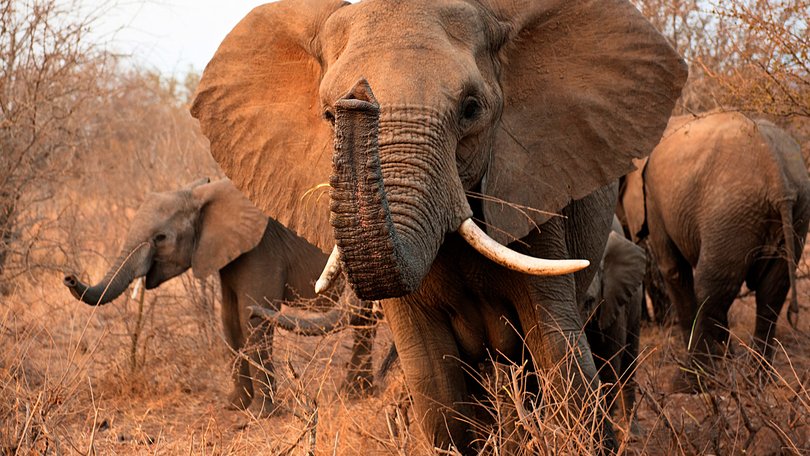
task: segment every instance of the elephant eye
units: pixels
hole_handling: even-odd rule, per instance
[[[158,243],[161,242],[165,241],[167,238],[166,234],[160,233],[154,237],[154,241]]]
[[[331,109],[330,108],[326,108],[323,113],[323,118],[328,121],[329,121],[332,126],[336,125],[335,124],[335,116]]]
[[[462,104],[461,109],[461,116],[462,120],[468,122],[476,119],[479,115],[481,111],[481,106],[479,102],[476,98],[472,97],[467,97]]]

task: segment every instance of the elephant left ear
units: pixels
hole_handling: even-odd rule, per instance
[[[196,278],[204,278],[216,272],[244,253],[256,247],[262,238],[269,219],[226,178],[209,184],[200,185],[190,190],[195,201],[200,207],[200,217],[198,237],[195,249],[192,256],[192,269]]]
[[[612,323],[622,307],[629,303],[642,284],[646,266],[646,256],[643,249],[615,232],[611,231],[608,240],[603,258],[603,294],[604,302],[599,324],[600,328],[608,328]]]
[[[488,5],[495,17],[513,27],[501,51],[501,85],[504,101],[503,113],[496,134],[492,161],[483,186],[488,196],[483,209],[494,238],[508,242],[507,235],[523,238],[534,226],[547,220],[547,215],[531,212],[529,217],[497,201],[501,200],[548,212],[557,212],[571,201],[581,198],[632,170],[632,159],[648,155],[660,138],[687,76],[686,65],[660,33],[627,0],[489,0]]]

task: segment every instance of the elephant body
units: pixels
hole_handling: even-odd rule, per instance
[[[233,389],[228,398],[229,407],[243,409],[250,406],[257,388],[261,402],[261,414],[267,414],[273,411],[274,378],[271,358],[275,326],[258,317],[252,317],[250,306],[264,306],[278,311],[282,304],[295,305],[296,301],[305,300],[322,309],[330,308],[339,298],[343,305],[355,305],[358,323],[365,323],[355,331],[354,351],[346,384],[354,393],[370,390],[372,380],[371,348],[376,330],[371,323],[371,302],[352,304],[356,299],[348,289],[339,297],[337,293],[321,296],[314,295],[313,284],[326,263],[327,255],[276,221],[263,215],[226,179],[210,183],[206,179],[178,191],[149,194],[134,218],[118,260],[113,263],[104,279],[91,288],[70,275],[64,279],[75,298],[92,305],[105,304],[116,298],[136,277],[146,277],[146,288],[151,289],[191,268],[200,280],[213,273],[219,273],[222,293],[221,315],[225,339],[236,355],[233,365]],[[321,323],[323,327],[332,326],[345,309],[330,311]]]
[[[212,154],[229,177],[264,211],[326,251],[330,248],[360,299],[380,299],[392,331],[419,424],[431,445],[475,453],[472,417],[477,415],[473,402],[482,397],[477,366],[494,356],[529,365],[532,375],[542,369],[556,370],[552,378],[560,386],[572,380],[571,403],[579,410],[597,386],[596,371],[578,312],[605,246],[617,197],[616,180],[631,169],[631,159],[647,155],[659,138],[686,76],[683,62],[654,28],[626,0],[480,0],[368,0],[353,4],[332,0],[284,0],[256,8],[230,32],[205,70],[191,109],[211,143]],[[593,448],[609,448],[614,444],[608,424],[599,433]],[[318,194],[328,184],[329,198]],[[573,366],[561,361],[573,355]]]
[[[756,293],[755,346],[770,360],[776,322],[789,290],[793,288],[789,317],[796,311],[795,267],[801,255],[810,219],[810,181],[797,143],[786,133],[767,121],[753,120],[737,112],[719,112],[696,117],[686,116],[672,118],[663,139],[642,168],[634,172],[636,182],[642,182],[643,187],[623,196],[624,208],[631,230],[644,235],[666,283],[668,294],[675,307],[690,350],[690,359],[708,368],[714,357],[723,354],[729,336],[727,314],[743,283]]]
[[[594,354],[594,360],[602,382],[615,385],[607,396],[612,410],[618,414],[630,428],[635,427],[635,419],[631,416],[635,402],[635,383],[634,379],[639,346],[640,322],[644,296],[642,284],[647,265],[646,256],[643,249],[624,237],[623,227],[615,217],[599,268],[588,289],[585,304],[581,309],[581,315],[586,324],[585,328],[588,341]]]

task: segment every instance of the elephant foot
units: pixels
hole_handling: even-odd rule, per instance
[[[350,400],[359,399],[371,396],[376,392],[376,390],[373,384],[373,375],[369,374],[348,375],[340,389]]]
[[[229,410],[245,410],[249,407],[251,403],[253,398],[251,394],[243,388],[236,387],[228,396],[227,403],[225,408]]]

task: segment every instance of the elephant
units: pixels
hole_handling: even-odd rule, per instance
[[[787,133],[768,121],[752,119],[738,112],[713,112],[697,116],[689,115],[672,118],[661,142],[639,168],[627,177],[633,188],[622,196],[621,204],[631,231],[639,238],[645,238],[665,282],[668,295],[675,308],[689,351],[689,367],[676,376],[676,389],[699,391],[702,371],[711,370],[717,357],[726,352],[729,335],[727,314],[743,283],[756,294],[755,349],[769,362],[772,358],[776,323],[787,295],[792,290],[787,318],[793,325],[798,309],[795,268],[801,256],[810,218],[810,182],[798,145]]]
[[[579,414],[599,382],[578,311],[608,237],[617,196],[617,179],[631,170],[631,159],[648,155],[661,136],[687,74],[683,60],[628,0],[368,0],[352,4],[336,0],[284,0],[256,7],[227,35],[204,71],[190,110],[210,143],[212,155],[229,178],[263,211],[332,255],[317,286],[326,289],[332,276],[342,270],[360,299],[379,300],[393,336],[419,428],[430,445],[469,454],[476,451],[473,421],[488,415],[475,405],[485,396],[476,367],[493,357],[527,365],[532,373],[565,365],[552,376],[558,387],[572,378],[571,410]],[[616,444],[610,424],[605,424],[590,442],[607,450]],[[570,356],[574,363],[559,363]]]
[[[616,210],[616,214],[621,224],[625,236],[644,249],[647,257],[647,264],[643,286],[645,295],[649,297],[649,305],[642,306],[642,316],[645,320],[654,322],[661,326],[669,326],[675,321],[674,311],[668,297],[665,284],[653,255],[647,247],[647,239],[639,237],[640,227],[644,220],[639,220],[634,214],[643,214],[643,186],[641,173],[632,172],[620,178],[619,193],[619,200]],[[647,158],[634,160],[635,169],[642,168]],[[630,213],[634,216],[629,221],[626,213]]]
[[[585,303],[580,310],[581,316],[586,323],[585,329],[588,341],[592,349],[601,381],[618,386],[610,391],[608,398],[612,411],[617,412],[629,428],[637,432],[637,423],[632,414],[635,401],[635,390],[634,375],[637,367],[636,360],[638,356],[641,317],[644,295],[642,283],[646,271],[647,261],[644,249],[625,238],[623,227],[615,216],[612,228],[598,269],[587,291]]]
[[[86,285],[72,275],[66,276],[64,282],[74,297],[90,305],[103,305],[117,298],[135,278],[145,277],[145,289],[153,289],[191,268],[199,280],[219,272],[222,296],[221,318],[226,342],[236,354],[232,371],[233,389],[228,398],[228,408],[246,409],[254,399],[254,382],[260,399],[260,415],[267,416],[277,408],[274,402],[275,378],[271,359],[274,325],[264,323],[262,318],[253,318],[249,306],[264,305],[278,310],[281,304],[294,305],[296,300],[309,299],[315,306],[328,307],[337,299],[358,309],[355,316],[354,350],[345,385],[353,395],[371,391],[372,381],[371,348],[376,331],[371,316],[371,302],[359,303],[349,289],[338,298],[336,292],[316,298],[312,286],[328,257],[316,247],[261,212],[227,179],[210,182],[205,178],[177,191],[149,193],[135,216],[119,255],[101,281],[93,286]],[[318,328],[296,328],[293,320],[282,315],[275,321],[283,328],[306,334],[322,334],[347,323],[339,321],[346,311],[339,307],[317,319]],[[248,350],[249,357],[238,352]]]

